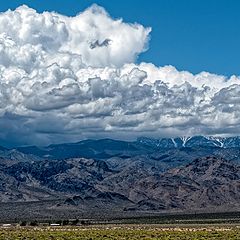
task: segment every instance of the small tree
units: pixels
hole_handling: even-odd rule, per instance
[[[27,224],[27,222],[25,221],[20,221],[19,225],[22,226],[26,226]]]
[[[62,225],[69,225],[69,220],[63,220],[62,223]]]
[[[32,221],[28,224],[31,226],[38,226],[38,222],[35,220],[36,221]]]
[[[78,221],[80,220],[76,219],[72,221],[72,225],[76,225],[80,222]]]

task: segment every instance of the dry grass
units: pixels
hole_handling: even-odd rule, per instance
[[[176,240],[228,240],[228,239],[235,240],[240,240],[240,229],[238,226],[234,226],[194,227],[187,226],[183,227],[164,227],[156,225],[109,225],[107,226],[76,227],[16,227],[0,228],[0,240],[15,240],[19,239],[40,240],[50,239],[55,240],[74,240],[81,239],[85,240],[118,239],[127,239],[131,240],[144,239]]]

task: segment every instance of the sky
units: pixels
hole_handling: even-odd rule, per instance
[[[138,62],[144,61],[153,63],[156,65],[161,66],[170,64],[175,66],[178,70],[187,70],[195,74],[204,71],[230,76],[234,74],[240,76],[239,52],[240,54],[240,17],[239,13],[240,5],[240,1],[236,0],[192,0],[183,0],[179,1],[173,0],[152,0],[148,1],[144,0],[121,0],[123,1],[115,0],[111,1],[107,0],[50,0],[12,0],[10,1],[3,1],[0,5],[0,11],[5,11],[10,8],[13,9],[20,5],[25,4],[39,11],[55,11],[69,16],[73,16],[84,10],[94,3],[104,7],[110,14],[113,18],[122,18],[127,22],[137,22],[145,26],[151,26],[153,30],[151,34],[150,49],[139,56]]]
[[[27,145],[47,145],[51,143],[72,142],[88,138],[109,138],[133,140],[142,135],[156,138],[198,135],[225,136],[240,135],[240,81],[238,63],[240,33],[238,11],[240,5],[239,1],[186,1],[153,1],[79,1],[75,0],[57,1],[12,1],[0,4],[0,144],[9,147]]]

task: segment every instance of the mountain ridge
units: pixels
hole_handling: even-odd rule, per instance
[[[71,210],[73,214],[76,210],[83,215],[90,211],[94,212],[103,211],[107,214],[111,210],[120,212],[124,215],[130,212],[163,212],[180,211],[185,212],[189,209],[216,211],[222,211],[226,209],[238,209],[240,205],[240,156],[239,137],[229,138],[224,138],[225,144],[216,143],[219,139],[201,136],[196,136],[191,138],[177,139],[157,139],[142,138],[133,142],[121,141],[109,139],[87,140],[74,143],[50,145],[44,148],[31,147],[12,149],[0,149],[0,203],[39,202],[48,210],[67,213]]]
[[[240,138],[239,136],[224,138],[219,137],[194,136],[190,137],[164,138],[156,139],[144,137],[139,138],[135,141],[126,141],[110,139],[100,139],[96,140],[92,139],[85,140],[72,143],[52,144],[45,147],[30,146],[14,148],[24,154],[30,154],[35,155],[41,158],[45,158],[62,159],[74,157],[79,157],[101,159],[107,159],[115,156],[124,157],[128,157],[152,154],[161,151],[165,151],[173,149],[180,149],[184,148],[186,152],[189,149],[208,149],[214,151],[218,149],[240,149]]]
[[[60,204],[51,206],[59,210],[65,207],[90,209],[96,207],[111,207],[116,208],[120,211],[185,211],[189,208],[201,210],[206,208],[222,210],[225,208],[236,208],[240,207],[240,165],[222,158],[212,157],[202,157],[185,164],[162,171],[161,166],[156,164],[138,161],[133,161],[131,165],[126,164],[122,168],[116,169],[110,167],[107,162],[100,160],[77,158],[62,160],[46,160],[30,162],[18,162],[11,165],[5,164],[0,165],[0,201],[5,203],[12,202],[25,202],[53,200]]]

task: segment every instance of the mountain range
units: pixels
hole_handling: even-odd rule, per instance
[[[135,141],[124,141],[109,139],[105,139],[93,140],[89,139],[74,143],[55,144],[44,147],[31,146],[21,147],[16,148],[17,151],[27,154],[31,154],[43,158],[60,159],[64,159],[72,157],[80,157],[102,159],[107,159],[113,156],[117,156],[126,157],[142,155],[175,149],[185,149],[186,151],[189,149],[200,149],[207,150],[212,149],[213,151],[216,149],[225,149],[240,148],[240,137],[230,137],[226,138],[220,137],[194,136],[192,137],[164,138],[159,139],[155,139],[143,137],[139,138]]]
[[[195,211],[225,211],[240,208],[240,137],[222,138],[196,136],[186,138],[162,139],[140,138],[132,142],[114,140],[110,139],[92,140],[86,140],[75,143],[50,145],[46,147],[29,146],[10,149],[0,147],[0,208],[12,203],[23,204],[42,203],[41,208],[33,211],[39,214],[45,207],[47,212],[78,212],[82,214],[101,211],[108,213],[110,208],[112,212],[117,211],[123,214],[146,212],[150,213],[178,211],[186,212],[190,210]]]

